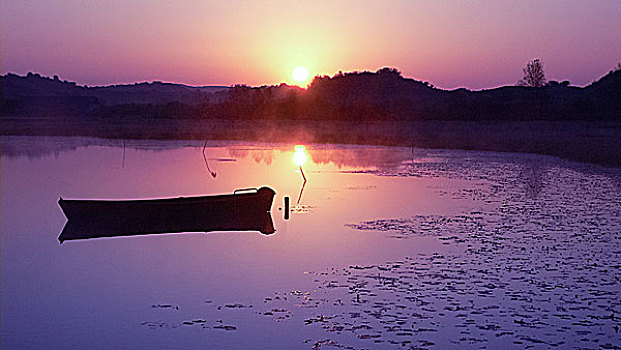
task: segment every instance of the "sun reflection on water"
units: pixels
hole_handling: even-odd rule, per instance
[[[302,175],[303,181],[298,198],[296,204],[292,210],[293,212],[297,212],[302,213],[307,211],[298,210],[297,211],[295,207],[300,205],[300,201],[306,184],[307,180],[302,167],[306,160],[306,153],[304,145],[294,145],[294,161],[299,167],[301,175]]]
[[[296,164],[301,167],[305,164],[307,158],[305,146],[301,145],[296,145],[295,144],[294,149],[293,159]]]

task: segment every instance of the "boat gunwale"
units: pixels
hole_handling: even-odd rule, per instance
[[[269,195],[273,198],[275,191],[268,187],[264,186],[251,193],[244,192],[240,193],[198,196],[161,198],[147,199],[131,199],[127,200],[119,199],[65,199],[60,197],[58,201],[59,205],[67,204],[72,205],[76,204],[83,205],[133,205],[156,204],[162,204],[166,205],[175,204],[190,204],[194,202],[198,202],[201,203],[207,201],[211,202],[226,201],[234,199],[241,199],[247,197],[260,197]],[[264,191],[270,191],[266,194]]]

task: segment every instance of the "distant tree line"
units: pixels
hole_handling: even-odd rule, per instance
[[[237,119],[336,120],[356,121],[373,120],[526,120],[617,119],[621,117],[619,104],[621,71],[615,69],[596,83],[586,88],[571,87],[568,81],[546,81],[540,60],[531,61],[532,67],[525,68],[525,86],[510,86],[480,91],[460,89],[450,91],[437,89],[428,83],[405,78],[395,68],[384,68],[374,72],[337,73],[333,76],[316,76],[307,89],[284,86],[268,86],[253,88],[242,85],[234,86],[231,90],[228,99],[221,103],[200,105],[196,111],[200,117]]]
[[[236,85],[229,88],[225,98],[214,100],[197,98],[195,103],[182,102],[150,103],[123,103],[111,105],[103,103],[96,89],[68,85],[57,78],[45,82],[46,86],[55,83],[70,92],[60,96],[14,96],[5,93],[1,95],[2,115],[32,115],[42,113],[81,115],[104,119],[119,118],[125,116],[136,116],[147,119],[170,118],[190,119],[275,120],[301,121],[312,120],[374,121],[379,120],[531,120],[620,119],[621,69],[615,69],[598,81],[585,88],[573,87],[567,82],[546,81],[542,60],[536,59],[525,65],[523,78],[518,85],[480,91],[470,91],[465,89],[447,90],[438,89],[429,83],[403,77],[396,68],[383,68],[375,72],[338,73],[333,76],[316,76],[307,89],[286,85],[254,87]]]

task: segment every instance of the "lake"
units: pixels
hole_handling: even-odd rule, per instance
[[[305,349],[413,348],[417,349],[476,348],[619,348],[621,339],[621,170],[574,163],[547,156],[503,153],[367,146],[307,144],[295,151],[295,145],[240,142],[114,140],[74,137],[1,137],[1,340],[3,349],[173,349],[261,349],[266,348]],[[58,199],[145,199],[232,193],[235,189],[268,186],[276,191],[271,213],[276,232],[270,236],[255,232],[183,233],[57,241],[66,220],[58,204]],[[283,203],[285,195],[292,201],[291,218],[284,220]]]

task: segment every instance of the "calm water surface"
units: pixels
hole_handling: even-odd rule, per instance
[[[1,139],[1,272],[2,347],[7,349],[162,348],[324,348],[527,348],[597,348],[621,344],[621,236],[621,177],[619,171],[563,162],[544,156],[341,145],[307,145],[303,172],[308,180],[300,196],[304,178],[294,160],[294,145],[210,141],[204,151],[215,178],[210,175],[203,159],[203,143],[187,141],[128,141],[81,138],[5,137]],[[184,233],[57,242],[66,220],[57,203],[60,196],[69,199],[137,199],[230,193],[237,188],[269,186],[277,192],[271,212],[277,233],[267,237],[257,232]],[[290,220],[283,220],[283,196],[289,196],[294,205]]]

